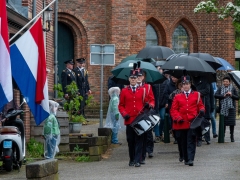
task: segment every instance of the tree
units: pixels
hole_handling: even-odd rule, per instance
[[[235,28],[235,48],[239,50],[240,50],[240,0],[236,0],[233,2],[229,2],[224,6],[219,5],[218,1],[216,0],[211,0],[207,1],[203,1],[201,2],[195,7],[194,12],[194,13],[205,12],[209,14],[210,13],[215,13],[217,14],[219,19],[224,19],[230,17],[233,19],[233,25]]]

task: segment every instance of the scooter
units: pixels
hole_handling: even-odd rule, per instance
[[[22,163],[25,159],[25,134],[23,121],[20,119],[16,117],[24,112],[25,111],[21,110],[9,109],[6,115],[2,114],[3,119],[1,120],[2,126],[0,129],[0,159],[3,163],[2,164],[3,169],[4,169],[9,172],[14,168],[19,170],[22,165]]]

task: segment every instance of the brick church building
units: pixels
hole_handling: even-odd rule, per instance
[[[50,97],[54,96],[53,86],[56,81],[54,73],[59,77],[65,66],[63,62],[69,59],[76,59],[82,57],[87,59],[86,67],[89,73],[89,79],[90,85],[95,101],[99,103],[100,99],[100,66],[92,66],[89,61],[90,57],[90,44],[115,44],[116,49],[115,54],[115,61],[117,66],[122,59],[133,54],[137,54],[144,46],[157,45],[166,46],[172,48],[177,53],[186,52],[205,52],[215,56],[228,60],[233,66],[235,62],[234,31],[231,19],[223,20],[219,20],[216,14],[206,14],[204,13],[194,14],[193,10],[201,0],[135,0],[106,0],[102,1],[96,0],[58,0],[58,25],[57,64],[54,61],[54,22],[52,22],[51,31],[46,34],[47,67],[52,71],[48,76]],[[33,0],[21,0],[23,1],[8,0],[8,15],[10,36],[16,32],[33,17]],[[107,80],[111,73],[112,66],[104,66],[104,103],[108,104],[107,85]],[[40,12],[43,7],[43,3],[48,4],[53,0],[36,0],[36,13]],[[30,137],[30,114],[24,118],[29,119],[25,123],[28,134],[27,139]],[[226,3],[226,0],[221,0],[220,3]],[[58,71],[55,72],[55,66],[56,64]]]

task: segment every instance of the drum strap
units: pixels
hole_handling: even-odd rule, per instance
[[[146,90],[147,89],[143,88],[144,93],[143,94],[143,104],[144,102],[146,92]]]
[[[199,104],[200,98],[200,93],[198,91],[198,95],[197,106]]]

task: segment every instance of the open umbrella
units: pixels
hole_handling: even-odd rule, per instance
[[[235,70],[235,69],[229,62],[224,59],[217,57],[213,57],[219,61],[220,64],[221,62],[222,67],[221,67],[216,70],[225,70],[226,71],[231,70]]]
[[[209,82],[213,82],[216,81],[216,75],[215,77],[216,72],[208,63],[198,58],[191,56],[187,55],[185,56],[175,57],[165,63],[162,67],[162,69],[167,70],[168,70],[168,73],[176,77],[181,77],[185,73],[191,76],[203,76],[207,78]]]
[[[196,57],[205,61],[210,65],[211,65],[214,70],[218,69],[219,68],[222,66],[220,62],[211,55],[207,53],[190,53],[189,56],[191,56]]]
[[[149,83],[162,82],[165,80],[165,77],[161,74],[160,73],[153,64],[149,63],[150,62],[145,62],[141,61],[141,63],[140,68],[144,70],[145,71],[147,75],[146,74],[146,79],[145,81]],[[122,63],[117,66],[111,71],[114,76],[118,79],[122,79],[128,81],[129,74],[131,69],[133,69],[133,65],[137,62],[134,60],[130,60],[123,63]]]
[[[156,67],[160,66],[161,68],[162,66],[163,65],[167,62],[165,61],[156,61],[151,63]]]
[[[165,59],[171,55],[174,54],[174,51],[171,49],[167,47],[163,46],[148,46],[144,48],[137,54],[138,55],[135,57],[139,58],[148,58],[161,59]]]
[[[120,63],[123,63],[129,60],[143,61],[148,62],[154,62],[156,61],[152,58],[142,59],[144,58],[136,58],[137,54],[133,54],[133,55],[128,56],[121,61]]]
[[[240,88],[240,71],[232,71],[227,73],[229,74],[229,75],[238,88]]]

